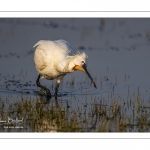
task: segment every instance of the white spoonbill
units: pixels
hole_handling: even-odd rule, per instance
[[[49,41],[51,40],[40,40],[33,46],[36,47],[37,47],[34,54],[34,60],[35,66],[39,74],[37,79],[36,82],[37,86],[40,87],[46,91],[47,97],[51,97],[51,94],[49,89],[44,86],[40,84],[39,80],[40,78],[44,78],[50,80],[56,79],[57,85],[56,83],[55,92],[55,96],[56,98],[59,86],[59,85],[62,79],[66,74],[71,73],[77,70],[85,72],[89,77],[94,85],[95,89],[96,87],[96,85],[93,79],[88,72],[86,68],[86,60],[87,56],[84,52],[80,53],[75,54],[77,55],[70,56],[69,53],[71,51],[71,47],[69,43],[67,41],[63,40]]]

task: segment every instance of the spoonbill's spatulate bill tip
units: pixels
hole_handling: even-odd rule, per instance
[[[94,86],[97,90],[97,87],[95,81],[93,81]]]
[[[74,72],[76,70],[85,72],[88,75],[92,82],[95,88],[97,88],[95,82],[87,70],[86,63],[87,55],[84,53],[86,52],[78,53],[75,55],[70,56],[69,53],[71,50],[72,49],[70,45],[67,41],[63,40],[49,41],[51,40],[41,40],[35,44],[34,47],[37,47],[34,54],[34,60],[35,66],[39,74],[36,83],[38,87],[40,87],[46,91],[48,97],[51,97],[51,94],[49,89],[42,85],[41,85],[39,81],[41,77],[46,79],[51,80],[56,79],[57,83],[56,87],[55,88],[55,97],[57,97],[57,93],[58,91],[59,85],[62,79],[66,74]]]

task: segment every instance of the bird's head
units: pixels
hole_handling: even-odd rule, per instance
[[[75,55],[74,55],[70,63],[71,66],[70,66],[72,70],[72,72],[75,71],[81,71],[86,73],[89,77],[94,85],[95,88],[97,88],[95,82],[87,70],[86,62],[87,56],[84,52],[80,53],[79,53]]]

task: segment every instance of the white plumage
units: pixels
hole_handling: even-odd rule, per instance
[[[63,40],[49,41],[51,40],[41,40],[35,44],[34,47],[37,47],[34,54],[34,58],[35,66],[39,74],[37,81],[37,86],[41,87],[42,88],[46,91],[48,96],[51,96],[50,91],[45,87],[41,85],[39,81],[40,77],[50,80],[56,79],[57,83],[57,85],[55,91],[55,97],[57,94],[58,88],[61,81],[64,76],[68,73],[70,73],[74,71],[75,70],[79,70],[87,73],[88,75],[91,79],[94,84],[95,88],[96,87],[95,83],[90,75],[86,69],[86,64],[85,66],[87,56],[84,52],[71,56],[69,56],[69,53],[71,50],[72,49],[70,45],[67,41]]]

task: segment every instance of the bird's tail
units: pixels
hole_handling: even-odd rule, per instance
[[[37,46],[42,44],[46,44],[50,42],[45,40],[41,40],[37,42],[33,47],[33,48]]]

